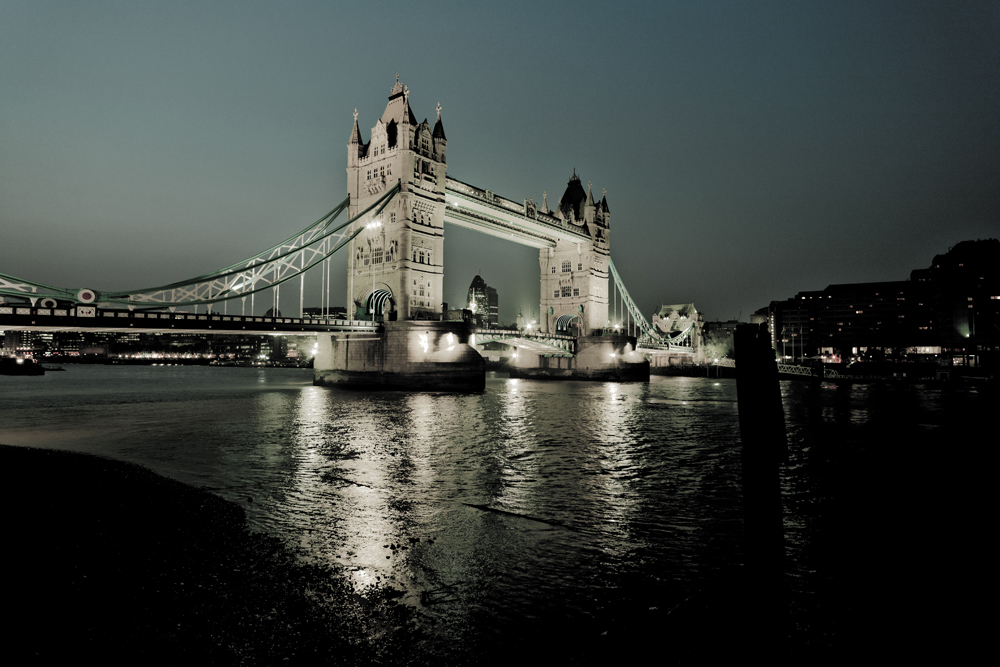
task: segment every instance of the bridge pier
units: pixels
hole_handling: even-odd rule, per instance
[[[510,366],[510,377],[515,378],[613,381],[631,381],[648,382],[650,377],[650,365],[643,355],[635,351],[636,338],[618,334],[595,336],[582,336],[577,339],[575,355],[571,357],[535,354],[519,349],[517,358]]]
[[[380,333],[346,333],[318,334],[314,370],[314,384],[369,389],[376,388],[439,391],[482,391],[485,387],[485,360],[469,342],[474,326],[470,323],[439,321],[389,321]]]

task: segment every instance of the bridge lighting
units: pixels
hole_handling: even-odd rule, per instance
[[[616,353],[613,352],[610,354],[611,358],[616,358]]]

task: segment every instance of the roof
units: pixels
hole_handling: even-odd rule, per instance
[[[587,193],[583,188],[581,182],[574,169],[574,173],[568,182],[567,187],[560,200],[560,208],[564,215],[568,217],[568,213],[571,209],[578,218],[583,216],[582,204],[587,200]]]
[[[443,127],[443,124],[439,116],[434,127],[433,132],[433,138],[446,140],[446,138]]]

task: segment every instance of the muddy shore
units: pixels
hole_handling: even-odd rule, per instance
[[[243,509],[212,494],[160,476],[140,466],[83,454],[0,445],[0,494],[8,521],[2,558],[4,607],[14,618],[6,623],[3,655],[15,658],[7,664],[340,664],[427,664],[419,649],[419,633],[411,610],[395,602],[395,591],[385,589],[358,596],[335,572],[297,562],[278,540],[249,530]]]

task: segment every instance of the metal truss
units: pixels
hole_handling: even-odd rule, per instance
[[[52,287],[0,274],[0,296],[16,296],[30,299],[33,303],[40,299],[69,300],[85,304],[116,305],[144,309],[209,304],[248,296],[279,285],[301,275],[320,264],[362,232],[365,227],[356,223],[368,217],[376,219],[401,188],[398,180],[396,185],[365,210],[341,225],[332,228],[333,222],[349,205],[349,197],[323,217],[300,232],[267,250],[229,266],[204,275],[158,287],[100,293],[89,289],[76,290]]]
[[[677,336],[668,337],[656,331],[643,315],[626,288],[612,260],[609,259],[609,267],[616,287],[633,321],[639,326],[641,334],[638,338],[637,347],[641,348],[650,349],[688,351],[692,349],[690,345],[680,345],[673,341],[684,340],[691,332],[694,327],[693,323]]]

